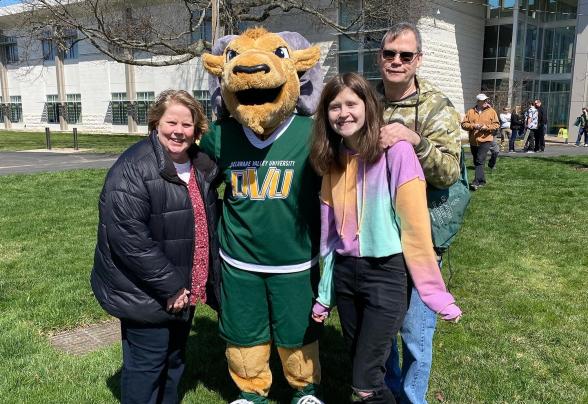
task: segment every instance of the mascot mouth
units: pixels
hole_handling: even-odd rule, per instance
[[[281,92],[283,85],[275,88],[265,89],[257,89],[257,88],[239,91],[238,90],[235,94],[239,103],[243,105],[260,105],[268,103],[273,103],[277,99]]]

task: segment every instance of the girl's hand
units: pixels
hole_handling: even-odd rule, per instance
[[[312,309],[312,313],[311,317],[315,322],[320,323],[324,322],[328,316],[330,312],[330,308],[325,306],[318,302],[315,302]]]
[[[439,313],[442,317],[443,320],[450,322],[456,323],[461,319],[462,313],[460,309],[456,304],[452,303],[446,307]]]

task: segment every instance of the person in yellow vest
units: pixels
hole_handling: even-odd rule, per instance
[[[568,144],[568,129],[563,127],[559,129],[558,133],[558,137],[562,137],[564,140],[564,144]]]

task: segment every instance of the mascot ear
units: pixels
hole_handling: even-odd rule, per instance
[[[293,53],[293,57],[296,61],[295,65],[298,72],[302,72],[306,71],[310,69],[319,61],[320,57],[320,49],[317,45],[306,49],[294,51]]]
[[[224,57],[221,55],[203,54],[201,57],[204,68],[210,73],[216,76],[221,77],[224,63]]]
[[[208,79],[209,93],[210,93],[212,106],[214,112],[217,117],[225,116],[229,112],[227,112],[221,97],[221,89],[219,80],[220,74],[218,76],[211,72]],[[235,35],[228,35],[220,38],[216,41],[212,49],[212,54],[222,57],[225,47],[234,39],[238,37]]]

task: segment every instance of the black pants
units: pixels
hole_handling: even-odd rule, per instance
[[[178,321],[159,325],[145,325],[126,320],[121,320],[123,363],[121,382],[121,403],[126,404],[154,404],[159,403],[174,404],[179,402],[178,388],[185,365],[185,350],[194,312],[192,309],[189,322]]]
[[[541,125],[535,130],[534,137],[535,142],[534,149],[535,152],[542,151],[544,151],[545,147],[545,131],[543,126]]]
[[[384,383],[385,363],[390,353],[392,341],[400,329],[407,309],[407,282],[406,267],[402,253],[382,258],[361,258],[336,256],[334,272],[334,282],[337,305],[344,336],[351,353],[353,364],[352,383],[354,390],[373,392],[372,396],[363,402],[388,404],[395,403],[394,396]]]
[[[477,185],[482,185],[486,184],[484,169],[485,160],[489,150],[491,146],[491,142],[481,142],[478,146],[472,145],[470,147],[474,162],[475,172],[475,177],[472,184]]]

